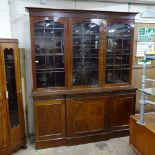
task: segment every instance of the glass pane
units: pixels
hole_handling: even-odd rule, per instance
[[[130,63],[130,59],[129,55],[123,55],[122,58],[122,68],[129,68]]]
[[[130,59],[130,55],[131,37],[131,31],[132,27],[126,24],[120,23],[116,24],[113,24],[109,26],[108,27],[107,42],[106,61],[106,83],[127,83],[129,79],[129,75]]]
[[[129,69],[122,69],[122,75],[121,80],[125,83],[129,81],[129,75],[128,77],[129,73]]]
[[[117,67],[113,69],[107,69],[106,72],[106,82],[109,83],[121,83],[119,84],[123,83],[127,83],[129,79],[129,69],[121,69],[118,67]]]
[[[155,88],[146,88],[144,89],[137,89],[142,92],[143,92],[148,95],[150,95],[154,97],[155,97]]]
[[[19,123],[19,120],[18,105],[17,93],[16,82],[15,68],[14,59],[14,50],[12,49],[5,49],[4,52],[5,69],[6,75],[6,80],[8,96],[9,112],[10,118],[10,122],[11,128],[12,128],[16,127]]]
[[[73,45],[73,80],[73,85],[94,85],[98,84],[98,73],[99,45],[99,33],[100,25],[99,27],[100,20],[96,19],[89,21],[84,21],[80,23],[73,25],[72,29],[73,29],[72,33]]]
[[[44,20],[46,21],[39,22],[34,25],[34,31],[35,45],[36,61],[35,59],[36,67],[37,87],[37,88],[52,87],[61,87],[65,85],[64,65],[64,26],[61,24],[57,22],[53,22],[52,20]]]

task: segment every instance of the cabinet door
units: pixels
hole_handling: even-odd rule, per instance
[[[107,27],[107,43],[106,56],[105,75],[105,83],[108,84],[130,84],[131,76],[131,72],[132,52],[132,41],[133,27],[131,22],[118,21],[114,21],[108,20]]]
[[[35,122],[35,131],[36,141],[39,140],[44,140],[56,138],[60,138],[65,137],[65,101],[63,100],[47,100],[45,101],[35,101],[34,104]]]
[[[136,95],[134,94],[128,94],[126,95],[119,95],[113,96],[112,100],[111,113],[111,130],[116,130],[128,128],[129,126],[130,115],[134,114],[135,112],[135,99]]]
[[[98,19],[87,19],[77,18],[75,19],[73,18],[70,23],[71,27],[71,32],[72,44],[71,48],[72,54],[72,85],[75,86],[88,86],[99,85],[99,61],[101,46],[102,46],[101,41],[101,26],[102,20]]]
[[[108,126],[108,117],[109,113],[108,104],[110,104],[109,97],[96,97],[92,98],[74,99],[67,100],[67,121],[68,121],[67,125],[68,131],[67,136],[75,136],[90,135],[94,133],[101,133],[107,130]]]
[[[68,84],[64,81],[67,80],[67,73],[66,62],[65,62],[67,54],[67,40],[64,38],[68,35],[67,28],[67,21],[69,21],[65,18],[51,18],[53,17],[47,18],[33,18],[32,16],[31,21],[31,26],[32,32],[31,36],[32,42],[32,57],[33,63],[32,61],[33,67],[33,78],[34,88],[49,88],[47,87],[53,88],[57,87],[59,88],[64,87]]]
[[[5,85],[4,87],[6,99],[7,101],[9,122],[10,144],[12,146],[19,145],[19,144],[25,137],[24,119],[23,112],[23,108],[21,87],[20,68],[19,63],[18,46],[17,42],[13,43],[5,43],[1,44],[2,50],[4,52],[2,52],[4,68],[4,81]]]

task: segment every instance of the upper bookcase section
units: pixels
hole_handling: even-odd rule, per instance
[[[134,19],[136,13],[120,12],[85,11],[81,10],[64,10],[50,9],[30,8],[26,8],[29,10],[30,20],[31,41],[33,77],[33,88],[36,89],[45,88],[60,89],[87,88],[100,88],[108,85],[112,86],[117,85],[130,85],[131,81],[132,50],[133,39]]]

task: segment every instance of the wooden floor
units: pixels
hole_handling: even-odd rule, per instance
[[[155,113],[147,113],[149,114],[145,114],[145,124],[143,125],[138,124],[137,121],[138,121],[140,116],[138,115],[134,115],[130,117],[130,144],[133,149],[137,154],[144,155],[155,155]]]

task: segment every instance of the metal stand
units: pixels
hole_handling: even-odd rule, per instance
[[[153,59],[147,59],[146,54],[145,52],[144,57],[143,67],[142,74],[142,82],[141,86],[142,86],[141,90],[141,94],[140,107],[140,121],[139,119],[137,123],[143,125],[145,124],[144,117],[145,105],[148,104],[155,105],[155,102],[149,101],[145,95],[144,96],[145,92],[144,90],[145,88],[145,83],[146,81],[150,81],[154,83],[155,81],[154,79],[146,79],[146,64],[147,60],[155,60]]]
[[[143,92],[145,88],[145,84],[146,74],[146,55],[144,54],[143,71],[142,69],[142,84],[141,82],[142,90],[141,94],[140,107],[140,120],[136,123],[140,124],[144,124],[144,110],[145,108],[144,107],[146,103],[145,104],[144,92]]]

